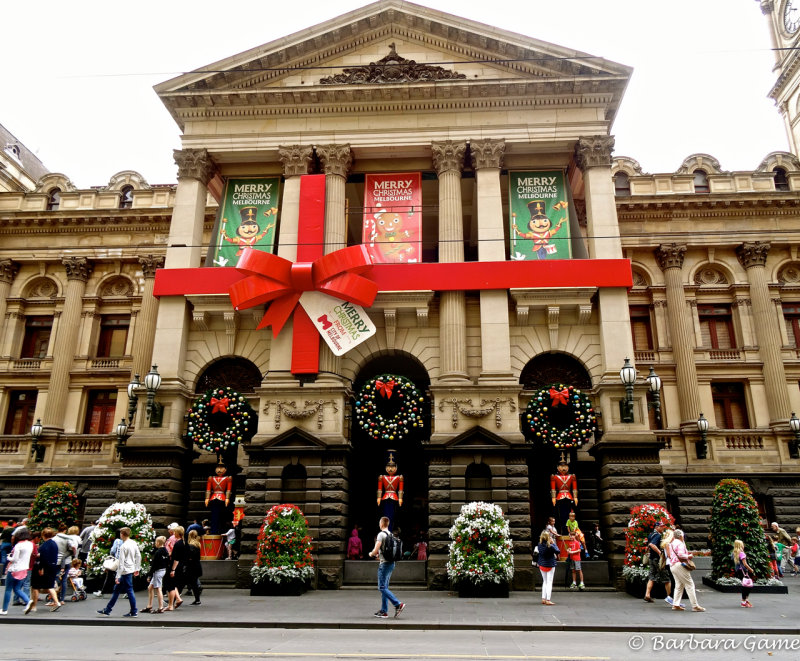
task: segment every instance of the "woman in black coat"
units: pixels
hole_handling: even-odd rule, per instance
[[[187,561],[184,576],[188,589],[192,593],[194,597],[193,605],[200,605],[200,595],[202,591],[202,587],[199,580],[202,575],[202,568],[200,560],[201,554],[201,543],[197,531],[194,530],[189,533],[187,545]]]
[[[183,602],[180,596],[180,592],[183,585],[184,574],[188,559],[187,546],[183,539],[184,535],[184,529],[181,525],[173,529],[172,533],[177,539],[172,549],[170,560],[164,580],[164,589],[168,596],[168,605],[165,611],[171,611],[179,607]]]
[[[34,605],[33,611],[37,603],[40,591],[47,591],[52,601],[51,611],[57,611],[63,604],[58,598],[54,585],[59,568],[58,563],[58,547],[54,540],[55,530],[51,528],[46,528],[40,533],[43,541],[38,548],[38,556],[34,564],[34,568],[31,575],[32,598]]]

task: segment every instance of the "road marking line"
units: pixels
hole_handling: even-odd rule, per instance
[[[568,659],[572,661],[608,661],[611,657],[586,656],[520,655],[479,655],[457,654],[414,654],[378,652],[372,653],[328,653],[292,652],[239,652],[208,650],[204,651],[192,650],[188,651],[173,650],[173,654],[182,655],[205,656],[213,655],[235,657],[239,656],[252,657],[313,657],[337,659],[358,658],[429,659],[466,659],[499,660],[511,659],[536,660],[561,660]]]

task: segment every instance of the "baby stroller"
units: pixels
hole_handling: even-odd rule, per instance
[[[77,586],[73,577],[69,577],[69,583],[73,591],[73,593],[70,599],[74,602],[85,600],[87,598],[87,594],[84,588]]]

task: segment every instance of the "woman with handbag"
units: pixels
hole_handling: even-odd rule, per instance
[[[692,559],[693,555],[687,550],[684,541],[684,532],[677,528],[673,533],[673,540],[667,545],[668,555],[668,560],[675,584],[675,590],[672,609],[679,611],[686,610],[680,603],[685,589],[689,597],[694,612],[705,612],[705,608],[701,607],[697,601],[694,582],[691,573],[695,567]]]
[[[119,565],[119,550],[123,543],[121,538],[117,536],[112,545],[108,555],[103,561],[104,576],[103,583],[100,590],[93,592],[94,596],[101,597],[105,594],[112,592],[115,584],[116,575]]]
[[[742,583],[742,590],[741,607],[746,608],[751,608],[752,606],[748,599],[753,583],[751,576],[752,569],[747,562],[744,550],[744,544],[742,540],[736,539],[733,544],[733,558],[735,569],[736,577],[741,579]]]

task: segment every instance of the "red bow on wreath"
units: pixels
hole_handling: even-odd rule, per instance
[[[549,394],[551,398],[551,402],[553,406],[557,406],[560,404],[568,405],[569,392],[567,388],[562,389],[564,390],[559,391],[550,387]]]
[[[396,384],[395,380],[391,380],[387,382],[384,382],[378,379],[375,384],[376,390],[380,394],[387,399],[391,398],[393,388]]]
[[[224,397],[220,399],[213,397],[210,400],[210,404],[212,407],[212,414],[220,412],[227,413],[227,408],[230,403],[229,397]]]

